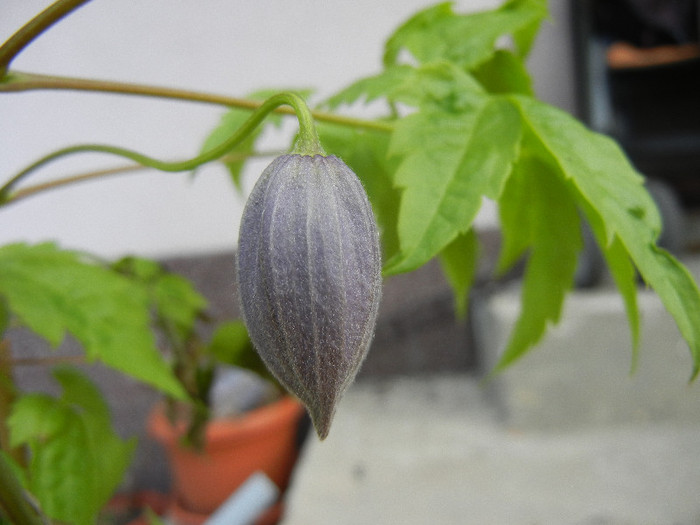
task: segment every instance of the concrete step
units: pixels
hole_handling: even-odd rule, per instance
[[[549,429],[565,429],[616,424],[657,422],[700,423],[700,382],[687,383],[693,368],[688,348],[671,317],[652,291],[640,288],[638,298],[642,319],[642,328],[638,368],[631,374],[632,350],[630,330],[620,296],[610,283],[594,289],[575,291],[567,298],[561,322],[549,330],[542,342],[511,367],[490,382],[491,391],[505,421],[514,428]],[[499,359],[520,310],[520,285],[512,283],[493,292],[478,297],[474,306],[473,328],[478,350],[486,369],[491,369]],[[698,279],[700,275],[700,258],[696,257],[684,261]]]

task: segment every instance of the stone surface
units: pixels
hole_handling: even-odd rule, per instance
[[[468,375],[443,375],[366,381],[355,385],[340,405],[332,432],[324,442],[311,441],[299,466],[288,499],[288,510],[284,525],[353,525],[357,524],[446,525],[465,524],[494,525],[700,525],[700,451],[697,447],[700,423],[681,425],[654,423],[642,425],[618,425],[570,431],[512,431],[503,425],[479,379]]]
[[[565,429],[613,424],[674,421],[680,423],[700,422],[700,383],[687,384],[693,365],[688,349],[671,317],[653,292],[639,288],[638,298],[642,319],[642,329],[637,370],[632,374],[632,343],[626,315],[619,294],[610,286],[606,285],[592,290],[575,291],[567,298],[561,322],[550,330],[540,344],[504,372],[491,381],[492,392],[508,425],[514,428]],[[478,347],[487,369],[494,366],[507,343],[510,331],[519,312],[519,287],[515,283],[478,299],[474,309],[473,325]],[[685,261],[696,276],[700,275],[700,266],[696,260]]]

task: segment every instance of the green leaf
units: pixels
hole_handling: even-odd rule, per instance
[[[27,488],[39,501],[43,510],[54,519],[78,525],[94,523],[100,510],[120,483],[135,448],[135,440],[123,441],[117,436],[111,426],[108,408],[99,391],[87,378],[73,369],[59,368],[54,375],[63,388],[63,396],[57,399],[44,394],[30,394],[22,397],[14,404],[9,420],[13,446],[28,445],[31,451],[31,459],[26,475]]]
[[[404,65],[390,66],[378,75],[361,79],[330,98],[325,104],[332,109],[342,104],[351,104],[360,100],[367,103],[383,97],[390,102],[399,102],[415,107],[437,106],[447,111],[465,111],[473,108],[482,102],[485,94],[480,84],[470,75],[454,64],[444,61],[439,61],[415,67]]]
[[[433,28],[456,16],[451,8],[452,2],[445,2],[427,8],[415,14],[400,26],[391,36],[385,44],[385,49],[383,61],[386,68],[397,63],[402,49],[420,48],[423,44],[423,40],[429,38],[429,34],[433,31]]]
[[[458,318],[466,319],[468,304],[468,295],[475,278],[478,266],[479,250],[479,241],[473,227],[465,233],[460,233],[450,244],[446,246],[440,254],[440,261],[446,277],[453,290],[455,298],[455,309]]]
[[[398,159],[388,157],[388,151],[391,135],[387,133],[357,129],[329,124],[318,124],[318,129],[321,139],[327,151],[339,157],[355,172],[362,182],[366,190],[379,226],[383,250],[383,254],[385,259],[395,254],[398,250],[398,239],[396,228],[398,214],[399,192],[393,185],[392,177],[398,165]]]
[[[523,284],[521,314],[515,325],[508,344],[495,369],[500,371],[516,360],[541,339],[549,322],[556,323],[560,317],[565,296],[572,286],[582,244],[579,215],[575,203],[566,184],[545,165],[535,159],[520,163],[508,181],[501,200],[502,209],[518,208],[517,212],[509,212],[502,216],[502,225],[506,239],[524,238],[515,250],[511,239],[510,253],[518,253],[526,243],[530,251]]]
[[[522,60],[511,52],[504,50],[499,50],[487,61],[483,63],[474,70],[473,75],[489,93],[498,94],[506,94],[510,93],[534,96],[532,81]]]
[[[0,297],[4,298],[10,310],[22,323],[55,346],[61,342],[67,333],[72,334],[83,346],[88,359],[98,359],[109,366],[150,384],[175,397],[184,398],[185,393],[156,347],[150,327],[149,297],[141,286],[75,252],[60,250],[55,245],[47,243],[37,245],[13,244],[0,247]]]
[[[605,245],[611,245],[618,238],[646,281],[656,292],[677,323],[681,333],[689,345],[694,364],[693,378],[700,369],[700,307],[700,291],[688,270],[671,255],[656,245],[661,226],[658,210],[643,184],[643,179],[633,168],[618,145],[609,138],[591,131],[562,111],[526,98],[517,98],[533,135],[540,143],[542,156],[564,176],[570,179],[581,200],[587,202],[596,212],[605,226]]]
[[[596,211],[588,203],[583,203],[582,207],[585,213],[594,235],[604,257],[623,300],[630,327],[633,354],[631,369],[635,371],[638,360],[638,356],[640,333],[640,315],[637,302],[637,274],[627,251],[616,234],[610,243],[606,240],[605,226]]]
[[[422,111],[402,119],[397,125],[392,139],[391,152],[402,156],[402,162],[395,176],[395,184],[404,189],[400,206],[398,229],[400,244],[400,253],[386,263],[385,273],[397,273],[413,270],[426,262],[443,250],[459,233],[468,231],[481,205],[484,196],[497,199],[511,170],[511,164],[518,155],[521,129],[518,113],[506,99],[492,98],[474,112],[448,113],[441,111]]]
[[[208,346],[208,352],[216,358],[219,362],[233,366],[249,370],[264,378],[272,377],[255,350],[253,345],[249,337],[246,327],[242,321],[232,321],[219,325],[213,335],[210,343]]]
[[[384,71],[374,76],[363,78],[353,83],[325,101],[323,106],[333,110],[344,104],[349,105],[359,101],[369,103],[380,98],[387,98],[391,100],[393,98],[392,94],[401,89],[401,85],[410,84],[415,75],[415,69],[407,65],[387,67]]]
[[[518,55],[522,58],[526,57],[529,53],[539,32],[541,24],[548,15],[547,0],[509,0],[502,8],[517,11],[523,13],[525,21],[514,30],[512,34]]]
[[[237,108],[230,108],[221,118],[220,122],[208,136],[205,140],[200,153],[212,150],[230,138],[245,122],[251,115],[251,111]],[[261,125],[229,152],[229,157],[222,160],[230,175],[235,187],[240,191],[242,170],[249,156],[254,153],[257,141],[265,129],[265,125]],[[249,99],[262,101],[282,90],[265,89],[248,94]],[[266,124],[279,126],[281,122],[281,116],[273,113],[266,118]],[[305,98],[311,94],[311,90],[297,90],[296,92]]]
[[[524,56],[529,50],[540,23],[547,12],[544,0],[517,0],[508,2],[498,9],[461,15],[455,14],[449,4],[443,3],[420,12],[406,22],[390,37],[385,46],[384,63],[387,67],[398,63],[402,51],[406,50],[421,64],[444,60],[457,64],[465,68],[470,69],[488,60],[495,51],[497,40],[504,35],[512,35],[520,55]]]
[[[525,254],[530,247],[532,238],[530,213],[529,184],[528,173],[536,172],[538,168],[536,159],[524,151],[523,154],[514,166],[511,174],[499,199],[499,211],[502,242],[496,270],[501,276],[514,266]]]
[[[194,287],[190,281],[179,275],[167,271],[165,267],[157,262],[146,259],[134,257],[126,257],[116,262],[112,267],[118,272],[139,284],[146,291],[158,325],[166,330],[168,334],[177,337],[180,342],[187,340],[193,333],[196,320],[202,316],[207,305],[207,301]]]

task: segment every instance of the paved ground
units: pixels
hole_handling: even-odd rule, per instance
[[[612,425],[585,430],[513,431],[498,415],[477,379],[461,375],[356,383],[341,404],[327,441],[312,440],[298,469],[288,503],[286,525],[346,525],[369,524],[436,525],[467,524],[491,525],[700,525],[700,423],[655,423]]]

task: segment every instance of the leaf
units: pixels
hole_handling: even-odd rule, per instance
[[[648,284],[654,289],[669,312],[674,318],[683,336],[689,345],[694,364],[693,377],[700,371],[700,311],[700,291],[688,270],[671,255],[655,245],[661,228],[659,213],[651,197],[643,186],[643,179],[633,168],[619,147],[610,139],[591,131],[562,111],[526,98],[518,97],[518,102],[530,129],[541,145],[540,154],[565,177],[569,178],[580,199],[592,207],[605,225],[605,245],[610,245],[618,238]]]
[[[206,299],[195,289],[190,281],[179,275],[170,272],[162,265],[154,261],[135,257],[126,257],[116,262],[113,267],[116,271],[138,283],[148,294],[150,304],[159,325],[167,330],[169,334],[176,336],[180,341],[184,341],[193,334],[195,321],[202,316],[207,305]]]
[[[212,150],[230,138],[246,121],[251,115],[252,111],[238,108],[230,108],[221,118],[219,125],[215,127],[205,140],[200,153]],[[254,153],[256,142],[265,129],[265,125],[259,126],[229,152],[232,158],[221,159],[227,169],[236,188],[241,192],[241,177],[243,168],[248,157]],[[249,99],[262,101],[281,91],[268,89],[254,92],[248,95]],[[266,124],[279,126],[281,122],[281,116],[273,113],[266,118]],[[311,90],[297,90],[296,92],[305,98],[311,94]]]
[[[531,245],[532,234],[531,229],[532,225],[529,190],[528,186],[529,182],[528,173],[536,172],[538,168],[536,159],[524,152],[520,159],[515,164],[498,202],[501,227],[501,234],[502,240],[499,258],[496,268],[497,273],[502,275],[514,266],[516,262],[524,256]]]
[[[476,78],[489,93],[499,94],[516,93],[530,96],[534,96],[534,93],[531,79],[522,60],[518,57],[509,51],[503,50],[499,50],[487,61],[478,66],[473,72],[474,78]]]
[[[529,254],[523,285],[521,314],[515,325],[508,344],[496,367],[496,371],[503,369],[516,360],[541,339],[549,322],[555,323],[559,321],[565,296],[572,286],[582,243],[578,211],[566,185],[543,164],[534,159],[520,163],[509,179],[501,199],[502,208],[518,207],[518,212],[502,215],[502,226],[506,237],[510,239],[517,237],[527,239]],[[511,253],[517,253],[521,248],[511,249]]]
[[[380,74],[359,80],[332,97],[325,103],[332,109],[342,104],[351,104],[360,100],[367,103],[383,97],[390,102],[401,102],[413,107],[428,106],[439,106],[448,111],[464,111],[481,103],[485,94],[480,84],[470,75],[457,66],[446,61],[441,61],[416,67],[405,65],[390,66]]]
[[[635,370],[638,359],[640,332],[640,315],[637,302],[637,287],[636,272],[627,251],[620,241],[619,237],[615,236],[611,242],[607,242],[604,225],[600,217],[592,207],[584,203],[583,208],[592,230],[618,289],[622,296],[630,327],[633,354],[631,369]]]
[[[67,333],[71,334],[83,345],[87,359],[98,359],[109,366],[148,383],[177,398],[185,398],[185,393],[156,347],[153,335],[149,327],[150,317],[148,297],[143,288],[126,278],[87,259],[84,255],[60,249],[49,243],[32,246],[18,243],[0,247],[0,297],[4,298],[10,310],[22,323],[55,346],[61,342]]]
[[[388,67],[397,63],[399,58],[400,53],[403,48],[410,49],[414,47],[420,47],[423,43],[423,39],[422,35],[431,31],[434,27],[455,16],[451,6],[452,2],[444,2],[433,6],[429,7],[415,14],[400,26],[390,37],[385,44],[385,51],[383,59],[384,66]]]
[[[453,114],[437,111],[423,111],[405,118],[397,124],[392,141],[390,153],[402,155],[402,162],[395,176],[395,184],[404,189],[400,206],[398,228],[400,253],[385,264],[385,272],[390,274],[413,270],[426,262],[443,250],[459,233],[468,231],[481,205],[484,196],[497,199],[511,170],[511,165],[519,151],[520,125],[518,114],[506,99],[493,98],[481,106],[478,111]]]
[[[479,249],[478,237],[472,227],[465,233],[461,233],[448,245],[440,252],[440,261],[446,277],[453,290],[455,298],[455,307],[457,318],[466,319],[468,303],[468,294],[474,281],[478,267]]]
[[[520,55],[525,56],[529,50],[540,23],[547,12],[544,0],[517,0],[508,2],[499,8],[494,10],[460,15],[453,12],[450,4],[443,3],[420,12],[415,15],[400,27],[388,40],[385,46],[384,63],[386,67],[397,64],[403,50],[407,50],[420,65],[441,60],[445,60],[469,69],[473,68],[489,59],[496,49],[496,41],[504,35],[512,35]]]
[[[344,104],[349,105],[359,101],[369,103],[380,98],[384,98],[393,99],[392,94],[399,90],[401,85],[409,83],[415,74],[415,69],[407,65],[399,65],[386,68],[384,71],[374,76],[363,78],[353,83],[325,101],[322,105],[327,108],[333,110]]]
[[[26,445],[32,450],[26,478],[28,489],[39,501],[43,510],[54,519],[79,525],[94,523],[100,510],[120,483],[135,448],[135,440],[123,441],[117,436],[111,426],[108,408],[100,393],[86,377],[71,368],[59,368],[53,373],[63,388],[63,396],[57,399],[44,394],[31,394],[21,397],[15,404],[8,420],[13,446]]]
[[[527,15],[527,21],[524,21],[512,34],[519,57],[524,58],[528,55],[539,31],[542,22],[548,15],[547,0],[509,0],[503,7],[503,9],[509,9],[521,12]]]
[[[271,378],[271,374],[258,355],[249,337],[245,324],[241,321],[233,321],[219,325],[213,335],[212,339],[208,347],[208,352],[216,358],[221,363],[249,370],[264,378]]]
[[[379,226],[384,258],[394,255],[398,250],[398,241],[396,226],[398,214],[399,192],[393,185],[392,177],[398,165],[398,158],[389,159],[388,152],[391,135],[387,133],[356,129],[329,124],[319,124],[318,129],[321,139],[327,151],[341,158],[356,174],[360,178],[367,193]]]

